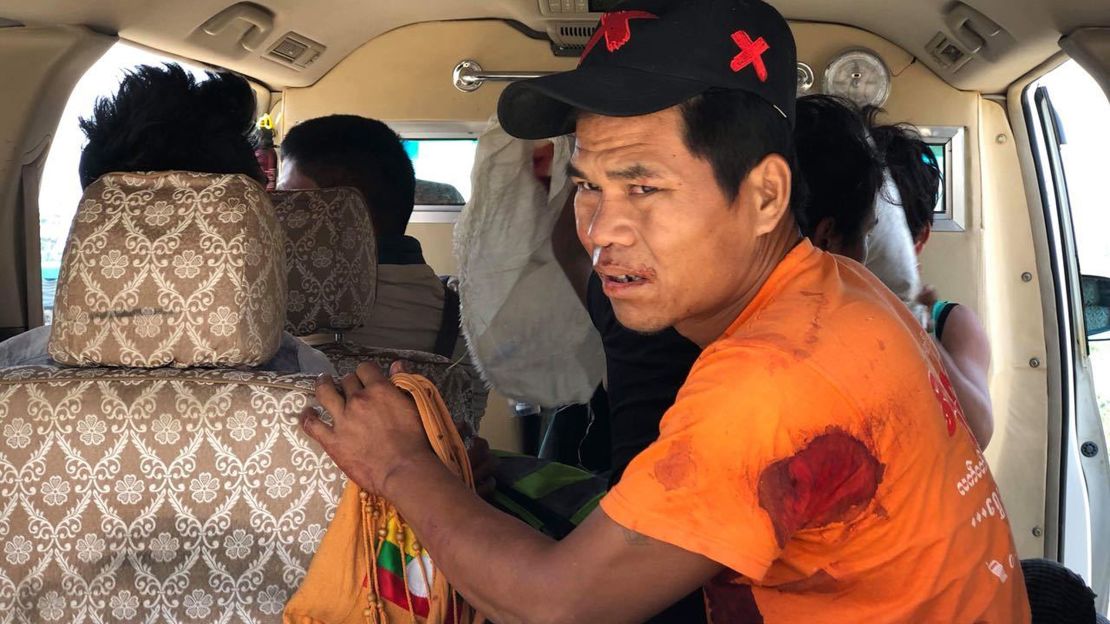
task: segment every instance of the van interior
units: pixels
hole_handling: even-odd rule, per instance
[[[849,0],[771,0],[789,21],[798,46],[798,94],[835,92],[850,83],[878,93],[884,120],[914,124],[937,153],[945,176],[932,239],[920,259],[923,280],[976,311],[990,337],[995,436],[987,452],[1021,557],[1055,559],[1079,574],[1096,593],[1098,612],[1105,614],[1110,593],[1110,472],[1106,433],[1110,428],[1110,336],[1104,317],[1110,298],[1110,204],[1103,185],[1110,166],[1110,4],[1102,0]],[[229,69],[250,79],[260,112],[271,116],[279,149],[283,133],[302,121],[339,112],[385,120],[416,152],[417,177],[452,184],[468,200],[476,140],[495,112],[499,93],[510,80],[573,68],[610,0],[400,0],[293,2],[72,0],[0,1],[0,301],[0,340],[50,322],[53,281],[80,190],[76,190],[77,117],[88,113],[93,98],[113,92],[123,69],[138,62],[178,62],[191,69]],[[418,205],[408,233],[420,240],[429,264],[442,276],[457,273],[452,230],[465,205]],[[535,448],[535,432],[514,411],[512,399],[492,388],[480,432],[495,448],[517,451]],[[0,595],[23,596],[32,573],[0,561]],[[9,507],[0,495],[0,543],[7,543]],[[0,429],[16,415],[0,412]],[[0,447],[0,472],[25,468],[7,467]]]

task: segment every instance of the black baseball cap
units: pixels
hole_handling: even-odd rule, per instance
[[[573,110],[582,110],[608,116],[632,116],[648,114],[668,108],[711,89],[743,90],[764,99],[793,125],[797,78],[795,41],[786,21],[773,7],[759,0],[628,0],[604,15],[575,70],[513,83],[501,95],[498,107],[499,122],[508,133],[521,139],[540,139],[574,132]]]

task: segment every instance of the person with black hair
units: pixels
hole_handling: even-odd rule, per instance
[[[803,203],[797,217],[799,228],[819,248],[864,263],[867,253],[867,235],[875,224],[875,199],[883,181],[882,161],[868,137],[868,130],[858,108],[846,99],[824,95],[811,95],[798,99],[795,133],[800,170],[809,190],[808,200]]]
[[[467,351],[458,326],[458,297],[442,281],[425,261],[419,241],[405,234],[414,206],[416,183],[413,165],[398,135],[381,121],[353,115],[331,115],[301,122],[288,131],[281,143],[282,162],[277,186],[281,191],[343,186],[355,187],[366,200],[378,245],[378,276],[377,297],[368,324],[344,334],[347,340],[366,346],[434,352],[455,359],[466,358]]]
[[[968,422],[981,448],[985,449],[994,435],[993,412],[989,388],[990,346],[986,333],[974,311],[965,305],[938,299],[934,287],[925,286],[917,301],[927,308],[929,329],[935,340]],[[920,255],[931,234],[935,206],[938,200],[942,175],[934,154],[913,127],[905,124],[877,125],[876,120],[880,109],[869,109],[866,114],[871,133],[897,188],[916,251]]]
[[[176,170],[209,173],[245,175],[264,186],[266,179],[254,155],[253,132],[256,107],[254,92],[244,78],[228,72],[206,72],[206,79],[199,80],[176,63],[168,63],[163,66],[142,65],[126,73],[114,97],[98,99],[90,116],[80,119],[80,126],[87,140],[77,168],[81,185],[85,189],[104,174],[114,172],[147,172]],[[284,331],[278,350],[273,358],[257,368],[267,371],[319,374],[334,373],[334,368],[323,354]],[[0,367],[51,364],[48,348],[50,326],[43,326],[27,331],[0,344]]]
[[[899,192],[900,199],[917,253],[921,252],[931,233],[935,208],[939,196],[942,174],[935,156],[928,144],[923,141],[915,128],[907,124],[879,124],[877,120],[883,109],[869,107],[864,112],[873,140],[887,167]]]
[[[632,460],[620,481],[572,533],[557,543],[481,501],[435,457],[411,400],[368,362],[340,381],[321,379],[315,396],[332,417],[326,423],[313,408],[302,412],[303,427],[361,490],[390,500],[453,588],[491,621],[625,622],[643,620],[701,587],[709,622],[1029,622],[1029,609],[1008,520],[1001,514],[994,480],[966,428],[934,348],[898,299],[858,263],[818,249],[800,234],[793,214],[796,51],[789,25],[773,7],[757,0],[628,0],[604,16],[577,69],[511,84],[501,93],[497,117],[507,133],[528,141],[575,132],[577,144],[568,169],[576,185],[576,231],[621,325],[648,334],[672,327],[702,351],[660,426],[660,437]]]
[[[207,79],[199,80],[176,63],[168,63],[163,66],[141,65],[126,74],[114,98],[98,98],[91,116],[79,120],[87,141],[81,155],[78,171],[82,188],[86,187],[105,173],[179,170],[212,173],[240,173],[264,184],[265,178],[254,156],[253,131],[256,108],[254,92],[245,79],[228,72],[206,72]]]

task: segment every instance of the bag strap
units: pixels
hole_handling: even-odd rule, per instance
[[[433,451],[449,470],[461,478],[469,489],[473,490],[475,486],[473,475],[466,447],[452,419],[449,411],[442,397],[434,385],[424,376],[406,373],[399,373],[392,376],[391,381],[399,388],[411,395],[415,402],[425,431]]]
[[[445,296],[440,327],[438,331],[433,352],[446,358],[452,359],[460,332],[460,301],[458,293],[447,284],[449,277],[441,277],[444,287]]]

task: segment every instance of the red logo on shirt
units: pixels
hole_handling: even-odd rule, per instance
[[[762,58],[762,54],[770,50],[769,46],[763,38],[759,37],[753,41],[745,31],[739,30],[732,34],[732,39],[740,49],[740,53],[733,58],[730,66],[733,72],[738,72],[751,64],[754,68],[757,76],[761,82],[766,82],[768,75],[767,70]]]
[[[930,370],[929,378],[932,389],[943,411],[948,433],[950,437],[955,434],[957,423],[965,418],[949,379],[945,373],[941,372],[939,378]]]
[[[603,36],[606,42],[606,47],[609,52],[615,52],[631,40],[630,19],[659,19],[656,15],[643,11],[617,11],[604,14],[601,19],[598,27],[586,46],[581,58],[584,59],[592,50]]]

